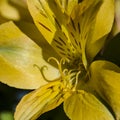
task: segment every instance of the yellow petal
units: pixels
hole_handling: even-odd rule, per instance
[[[15,120],[32,120],[30,119],[34,120],[37,119],[40,115],[50,110],[55,108],[61,104],[64,100],[65,99],[69,96],[69,93],[63,94],[63,87],[61,82],[59,81],[54,81],[56,82],[52,82],[32,92],[24,96],[18,105],[15,113]]]
[[[50,43],[54,49],[58,52],[60,56],[64,57],[68,57],[69,59],[69,55],[71,58],[72,56],[73,45],[71,48],[70,39],[68,35],[68,31],[66,27],[66,25],[68,21],[68,15],[65,14],[63,9],[70,9],[71,4],[72,6],[71,9],[73,9],[76,3],[74,0],[72,5],[72,2],[73,1],[68,2],[68,6],[64,8],[64,7],[61,8],[62,5],[67,4],[66,1],[62,1],[62,3],[54,0],[51,1],[47,0],[33,0],[28,0],[28,7],[31,14],[35,23],[39,30],[47,41],[48,41],[49,45]]]
[[[20,21],[15,23],[17,24],[17,25],[22,32],[23,32],[34,41],[41,47],[42,51],[43,54],[44,52],[43,56],[44,55],[45,60],[48,60],[50,56],[53,57],[57,58],[58,60],[62,59],[60,57],[55,51],[48,43],[44,38],[40,32],[39,31],[34,24],[35,23],[31,23],[24,21]],[[52,64],[54,64],[53,62]],[[47,48],[49,49],[46,49]]]
[[[0,74],[0,82],[2,82],[11,86],[19,88],[30,89],[34,89],[39,87],[47,83],[44,79],[40,71],[35,65],[39,67],[40,68],[44,66],[46,66],[48,67],[48,71],[45,72],[47,77],[47,78],[52,79],[58,77],[58,70],[53,67],[45,61],[43,56],[46,56],[46,53],[42,53],[42,49],[29,38],[18,29],[12,22],[7,22],[9,23],[2,24],[0,27],[0,67],[1,65]]]
[[[93,58],[99,51],[103,46],[106,38],[108,34],[111,30],[113,24],[114,18],[114,0],[103,0],[103,2],[101,6],[99,11],[98,12],[96,19],[95,26],[93,29],[94,30],[92,34],[93,34],[92,38],[87,42],[86,51],[88,52],[86,52],[88,57],[87,57],[89,60],[90,62]]]
[[[117,120],[119,120],[120,118],[120,68],[116,65],[110,62],[106,61],[96,61],[92,63],[90,71],[91,71],[91,75],[90,86],[96,90],[94,91],[98,91],[97,92],[107,103],[112,109],[115,115],[116,119]]]
[[[92,0],[88,2],[88,0],[85,0],[80,3],[75,8],[72,12],[71,16],[72,18],[72,22],[69,22],[68,30],[69,32],[70,37],[71,35],[70,39],[72,43],[75,47],[78,52],[78,54],[81,53],[82,55],[82,60],[85,67],[87,67],[87,60],[86,55],[88,52],[86,51],[87,43],[87,42],[91,41],[93,32],[94,25],[96,21],[94,20],[96,20],[96,16],[98,12],[102,2],[100,1],[102,0],[96,0],[98,1]],[[90,45],[89,46],[91,49]]]
[[[50,1],[48,0],[28,0],[28,7],[32,17],[33,17],[33,19],[36,25],[45,38],[49,43],[51,43],[55,34],[57,28],[55,27],[60,27],[60,23],[58,22],[62,22],[64,16],[61,11],[60,7],[56,4],[55,0]],[[59,18],[61,19],[58,19]]]
[[[68,0],[70,1],[66,0],[55,0],[59,3],[58,4],[61,8],[63,12],[64,14],[64,12],[69,15],[70,15],[72,11],[76,4],[77,5],[78,4],[78,0]]]
[[[75,93],[74,93],[66,100],[65,100],[64,104],[64,108],[65,112],[71,120],[114,120],[113,116],[111,114],[105,106],[93,95],[84,91],[79,91]]]

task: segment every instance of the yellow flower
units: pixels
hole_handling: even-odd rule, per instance
[[[114,18],[114,0],[84,0],[78,3],[78,0],[28,0],[28,7],[32,17],[35,23],[39,30],[42,34],[46,41],[40,43],[37,41],[38,45],[32,41],[26,36],[11,22],[1,25],[0,30],[0,34],[1,38],[0,43],[0,64],[1,68],[0,73],[1,78],[0,81],[14,87],[28,89],[37,89],[32,92],[24,96],[18,105],[15,114],[15,120],[25,120],[36,119],[42,114],[58,106],[64,101],[64,108],[65,112],[70,119],[75,120],[119,120],[120,118],[120,94],[119,92],[120,68],[110,62],[106,61],[99,60],[93,62],[94,58],[97,54],[102,48],[105,42],[106,37],[111,30]],[[45,42],[47,41],[53,48],[53,49]],[[45,62],[46,58],[48,58],[48,62]],[[32,29],[33,33],[35,31]]]

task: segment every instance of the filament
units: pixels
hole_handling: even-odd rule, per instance
[[[46,68],[47,71],[48,69],[48,67],[46,66],[44,66],[40,68],[38,65],[34,64],[34,66],[38,68],[40,71],[45,81],[50,82],[57,80],[61,80],[61,81],[64,86],[64,91],[76,91],[78,83],[79,77],[80,73],[81,75],[81,70],[75,69],[76,68],[72,69],[67,69],[70,67],[66,68],[62,68],[65,67],[66,64],[67,66],[66,62],[69,63],[69,60],[67,58],[63,58],[59,61],[55,58],[54,57],[50,57],[48,60],[49,63],[51,60],[55,61],[56,65],[57,63],[58,69],[59,71],[61,76],[53,80],[51,80],[47,79],[47,78],[44,72]]]

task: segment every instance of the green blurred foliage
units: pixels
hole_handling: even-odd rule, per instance
[[[0,113],[0,120],[14,120],[13,115],[13,113],[12,112],[4,111],[5,112]]]

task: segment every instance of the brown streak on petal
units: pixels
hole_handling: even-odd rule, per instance
[[[70,21],[71,19],[72,26],[75,31],[76,31],[76,28],[73,20],[72,19],[71,17]]]
[[[79,35],[81,32],[80,27],[80,23],[78,21],[78,27]]]
[[[66,47],[66,44],[62,38],[60,36],[59,39]]]
[[[53,39],[55,42],[61,46],[63,46],[63,44],[57,40],[55,39]]]
[[[50,32],[53,32],[51,30],[40,22],[38,22],[40,25]]]
[[[53,16],[55,20],[55,21],[57,24],[60,30],[61,28],[61,26],[57,19]]]

